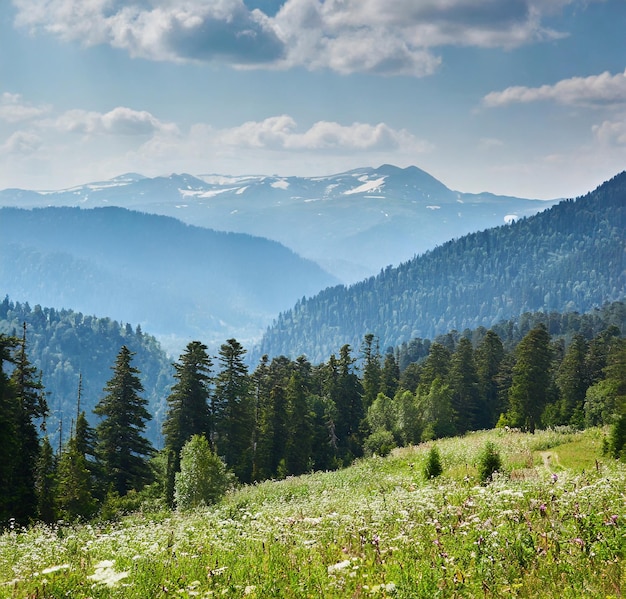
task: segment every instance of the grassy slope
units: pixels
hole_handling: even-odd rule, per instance
[[[317,474],[243,488],[229,495],[220,506],[187,514],[133,515],[116,524],[57,528],[37,527],[0,536],[0,597],[193,597],[428,597],[621,597],[626,591],[626,573],[623,562],[626,539],[625,513],[626,465],[601,458],[602,432],[593,430],[575,434],[543,432],[533,435],[492,431],[437,442],[445,470],[441,478],[426,482],[422,473],[429,445],[399,450],[389,457],[363,460],[343,471]],[[476,482],[476,459],[487,439],[495,442],[508,472],[486,487]]]

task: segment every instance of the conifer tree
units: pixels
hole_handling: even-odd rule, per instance
[[[584,402],[587,389],[589,385],[589,378],[586,367],[587,343],[582,335],[576,334],[568,348],[557,372],[556,382],[560,395],[560,419],[562,424],[575,424],[582,427],[584,419]]]
[[[381,389],[382,378],[381,359],[378,338],[371,333],[365,335],[361,350],[363,357],[363,375],[362,379],[363,393],[363,407],[365,411],[371,406]]]
[[[57,465],[53,450],[47,435],[42,442],[36,470],[36,482],[37,510],[38,518],[46,523],[51,523],[55,521],[57,516],[56,504],[57,484]]]
[[[509,420],[513,426],[524,428],[532,432],[541,424],[541,415],[550,398],[552,351],[550,343],[550,337],[545,326],[542,323],[528,332],[520,342],[515,351],[516,362],[513,371],[512,383],[509,393]]]
[[[198,341],[192,341],[187,346],[178,363],[174,364],[176,382],[167,398],[168,412],[162,429],[165,437],[165,447],[168,454],[168,471],[166,475],[166,493],[169,504],[173,502],[175,473],[179,470],[180,452],[187,441],[194,435],[203,435],[209,440],[214,437],[214,425],[212,421],[209,406],[212,362],[207,352],[207,347]]]
[[[15,390],[12,382],[5,372],[5,363],[13,364],[13,349],[18,345],[18,340],[14,337],[10,337],[0,334],[0,480],[0,529],[11,516],[15,497],[14,476],[19,448],[18,426],[19,414],[19,407],[16,399]]]
[[[252,474],[252,439],[254,424],[254,404],[251,391],[251,384],[247,369],[243,359],[246,351],[236,339],[229,339],[226,343],[221,345],[219,352],[219,358],[221,370],[216,378],[215,399],[218,419],[217,428],[218,433],[217,448],[219,454],[224,456],[227,466],[231,468],[241,482],[250,482]]]
[[[26,323],[23,323],[23,334],[17,349],[14,362],[15,366],[11,375],[11,379],[18,404],[18,414],[17,429],[18,445],[13,482],[15,493],[15,502],[12,515],[19,521],[24,523],[37,515],[37,498],[35,486],[36,470],[40,449],[40,441],[36,423],[47,415],[48,409],[41,381],[41,373],[30,363],[26,349]]]
[[[147,458],[153,454],[152,445],[142,434],[151,416],[146,408],[147,401],[139,395],[144,391],[139,376],[139,370],[130,365],[133,353],[123,345],[112,369],[113,375],[104,389],[105,394],[94,409],[94,413],[103,418],[96,428],[98,458],[101,464],[105,484],[122,497],[131,489],[140,490],[151,478],[151,473]]]
[[[498,379],[501,364],[505,354],[504,348],[499,336],[492,330],[488,330],[475,351],[475,359],[479,390],[485,413],[484,427],[490,428],[495,425],[501,412]]]
[[[385,355],[381,378],[380,392],[389,397],[394,397],[399,387],[400,375],[400,370],[393,351],[393,348],[389,347]]]
[[[305,377],[300,369],[296,369],[291,377],[286,390],[288,417],[287,439],[285,457],[286,466],[288,474],[299,475],[305,473],[309,468],[309,462],[311,455],[311,425],[307,399],[307,389]]]
[[[85,456],[79,449],[76,437],[71,437],[59,458],[58,473],[57,507],[60,517],[71,521],[81,518],[90,518],[96,511],[96,502],[92,493],[92,480]]]
[[[487,427],[485,411],[479,400],[478,377],[475,366],[471,342],[466,338],[462,336],[451,359],[449,375],[450,387],[452,394],[452,406],[455,414],[457,432],[462,434],[469,430],[476,430]]]

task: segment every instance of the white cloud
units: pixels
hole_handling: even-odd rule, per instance
[[[18,131],[10,135],[6,142],[0,146],[0,154],[3,155],[25,155],[24,156],[33,154],[42,146],[42,138],[32,132],[24,131]]]
[[[159,0],[123,2],[119,0],[12,0],[18,11],[17,24],[35,31],[42,30],[66,40],[78,40],[87,45],[106,44],[123,49],[133,56],[157,60],[180,61],[220,61],[238,67],[268,66],[278,68],[299,66],[311,69],[330,69],[340,73],[362,72],[424,76],[434,72],[442,61],[433,51],[442,46],[512,47],[565,35],[542,26],[544,17],[577,0],[411,0],[286,0],[275,16],[270,17],[257,9],[251,10],[240,0]]]
[[[31,120],[41,116],[48,112],[50,108],[46,106],[33,106],[23,103],[21,95],[4,92],[0,97],[0,120],[10,123],[14,123]]]
[[[575,77],[562,80],[553,85],[545,85],[538,87],[532,87],[514,86],[498,92],[492,92],[484,97],[483,102],[487,107],[496,107],[514,103],[527,103],[541,101],[554,101],[562,104],[579,105],[597,105],[626,104],[626,71],[613,75],[608,72],[586,77]]]
[[[117,107],[106,113],[102,113],[77,109],[66,111],[54,121],[53,126],[62,132],[79,133],[90,135],[103,134],[123,136],[148,135],[163,131],[172,133],[176,133],[178,129],[175,124],[162,122],[147,111],[138,111],[125,107]]]
[[[363,152],[402,149],[411,149],[417,152],[427,151],[429,144],[419,140],[405,130],[395,130],[383,123],[374,125],[363,123],[354,123],[350,125],[342,125],[336,122],[320,121],[313,124],[309,129],[299,132],[295,121],[291,116],[284,115],[268,118],[262,121],[244,123],[240,127],[214,132],[215,143],[246,148],[264,148],[276,150],[286,150],[315,152],[340,151]]]
[[[626,147],[626,113],[621,120],[613,121],[606,120],[599,125],[595,125],[592,129],[595,137],[601,144],[608,146],[622,146]]]

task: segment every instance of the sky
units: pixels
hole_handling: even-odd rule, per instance
[[[365,166],[419,166],[453,189],[465,192],[489,192],[533,198],[578,197],[626,168],[626,0],[125,0],[0,0],[0,188],[59,189],[133,172],[154,176],[174,173],[239,175],[246,174],[321,176]]]

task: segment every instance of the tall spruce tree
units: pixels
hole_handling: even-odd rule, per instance
[[[210,442],[214,435],[214,424],[211,417],[209,406],[212,379],[211,372],[213,364],[207,352],[208,348],[199,341],[192,341],[187,346],[185,351],[180,357],[179,362],[174,364],[176,382],[167,398],[168,410],[162,429],[165,439],[165,448],[168,453],[168,464],[166,476],[166,495],[169,503],[173,505],[175,475],[180,465],[180,453],[186,442],[194,435],[204,435]]]
[[[449,378],[452,395],[452,403],[456,421],[456,428],[458,433],[464,433],[469,430],[476,430],[487,427],[484,405],[481,405],[478,386],[478,377],[475,366],[472,346],[470,340],[463,336],[459,341],[456,350],[452,356],[450,365]]]
[[[19,414],[19,408],[16,397],[14,386],[5,371],[5,364],[13,364],[13,351],[18,343],[18,339],[0,334],[0,528],[5,525],[12,514],[15,498],[14,476],[19,448],[18,426]]]
[[[371,406],[381,389],[382,377],[381,358],[378,338],[371,333],[365,335],[361,349],[363,360],[363,375],[362,379],[363,395],[363,407],[365,412]]]
[[[490,428],[495,425],[501,412],[498,378],[501,364],[505,354],[504,348],[500,337],[492,330],[488,330],[476,349],[475,358],[479,389],[481,398],[485,411],[485,419],[484,426]]]
[[[552,349],[550,342],[550,336],[544,324],[540,324],[528,332],[520,342],[515,351],[516,362],[513,368],[512,383],[509,393],[509,420],[513,426],[524,428],[532,432],[541,424],[541,415],[550,398],[551,382]]]
[[[560,411],[559,418],[562,424],[572,424],[582,427],[584,422],[584,401],[590,382],[590,378],[587,372],[586,359],[588,347],[583,335],[576,334],[566,352],[557,372],[556,381],[560,397]]]
[[[139,377],[139,370],[130,365],[133,354],[126,346],[122,346],[112,369],[113,373],[104,390],[105,394],[94,409],[94,413],[103,418],[96,428],[98,457],[101,464],[105,484],[122,496],[132,489],[139,490],[151,480],[151,471],[147,459],[154,451],[152,445],[142,434],[151,415],[146,409],[147,401],[139,395],[143,392],[143,386]]]
[[[15,502],[12,515],[20,522],[26,522],[37,515],[36,470],[40,449],[40,441],[37,426],[37,421],[42,421],[48,413],[48,409],[41,381],[41,374],[30,362],[27,354],[26,331],[26,323],[24,323],[22,337],[16,351],[14,362],[15,366],[11,375],[11,379],[18,403],[18,419],[17,423],[18,449],[13,480],[15,492]]]
[[[218,420],[217,427],[218,435],[217,450],[219,454],[224,456],[227,466],[231,468],[241,482],[250,482],[252,475],[252,440],[254,425],[254,405],[251,382],[244,360],[246,351],[236,339],[229,339],[226,343],[222,344],[219,351],[219,358],[221,370],[216,378],[215,399],[218,411]]]
[[[51,523],[55,521],[57,517],[56,503],[57,485],[57,461],[48,437],[46,435],[42,442],[36,470],[36,482],[37,510],[38,518],[45,523]]]

